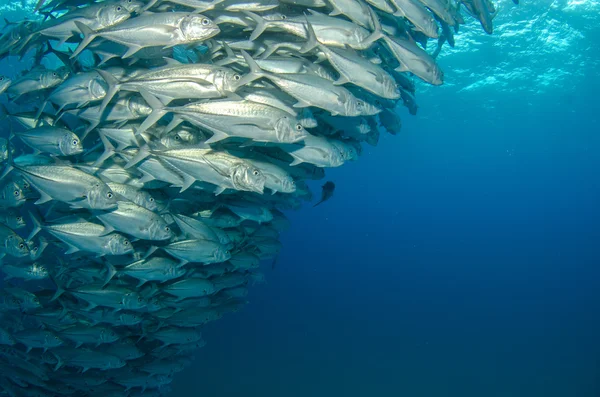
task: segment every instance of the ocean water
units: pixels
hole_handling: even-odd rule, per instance
[[[487,37],[474,22],[461,31],[455,50],[443,49],[439,62],[447,78],[443,87],[417,86],[418,114],[412,117],[402,108],[403,132],[397,136],[383,136],[376,148],[368,147],[358,162],[326,172],[337,187],[334,198],[318,207],[287,213],[293,227],[282,236],[283,249],[276,262],[263,264],[268,283],[253,286],[244,310],[207,325],[203,333],[208,345],[198,351],[194,364],[175,377],[172,396],[348,397],[385,396],[436,397],[596,397],[600,395],[600,140],[598,93],[600,89],[600,1],[525,1],[517,8],[509,1],[502,2],[495,33]],[[13,58],[0,64],[0,73],[10,74],[19,65]],[[2,16],[23,16],[5,7]]]

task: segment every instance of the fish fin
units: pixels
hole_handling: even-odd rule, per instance
[[[140,93],[144,99],[152,109],[151,113],[144,121],[136,131],[135,134],[138,135],[145,131],[152,126],[157,122],[167,113],[164,109],[164,105],[158,99],[145,89],[141,89]]]
[[[338,16],[343,14],[339,11],[340,10],[333,8],[335,9],[328,14],[329,16],[333,17]]]
[[[245,50],[241,50],[241,54],[242,54],[247,64],[251,71],[239,80],[236,87],[240,87],[245,85],[264,76],[264,72],[256,62]]]
[[[79,45],[70,57],[72,59],[78,56],[91,42],[97,35],[91,28],[79,21],[74,21],[75,24],[84,36],[83,40],[81,41]]]
[[[33,204],[38,205],[40,205],[53,200],[51,196],[50,196],[46,193],[40,190],[39,191],[41,197]]]
[[[82,372],[82,374],[88,371],[90,369],[88,367],[84,367],[82,370],[81,374]]]
[[[214,130],[213,133],[212,137],[205,141],[204,143],[210,145],[210,144],[218,142],[225,139],[229,138],[229,136],[223,132]]]
[[[135,288],[136,288],[136,289],[141,287],[149,280],[139,279],[139,283],[137,284]]]
[[[295,166],[303,163],[303,161],[297,157],[292,154],[290,154],[294,159],[290,164],[290,166]]]
[[[325,201],[325,199],[322,199],[314,205],[313,204],[313,208],[317,206]]]
[[[375,12],[372,7],[368,7],[372,25],[374,27],[374,31],[360,43],[364,47],[368,47],[375,42],[385,37],[385,35],[382,29],[381,24],[379,18]]]
[[[26,348],[26,352],[27,354],[31,352],[32,348],[31,346],[27,346]]]
[[[308,20],[308,18],[305,14],[307,36],[307,40],[300,49],[300,54],[304,54],[310,51],[319,46],[319,42],[317,38],[316,34],[312,25]]]
[[[157,250],[160,248],[160,247],[152,245],[143,256],[142,259],[146,259],[147,258],[151,255]]]
[[[145,159],[151,154],[149,146],[145,144],[138,150],[137,154],[128,161],[124,167],[124,169],[128,169],[136,165],[140,162]]]
[[[267,27],[266,20],[262,17],[252,12],[248,11],[242,11],[245,15],[252,19],[256,24],[256,26],[254,30],[250,36],[249,40],[252,41],[256,40],[265,30]]]
[[[96,161],[93,164],[93,166],[100,166],[105,161],[111,157],[115,154],[115,149],[103,132],[99,131],[98,130],[98,135],[99,135],[103,145],[105,149],[102,155],[98,157]]]
[[[302,100],[298,100],[298,102],[292,106],[295,108],[304,108],[312,106],[306,102]]]
[[[169,132],[170,132],[183,122],[184,120],[176,115],[175,115],[171,121],[165,128],[165,129],[163,133],[166,134]]]
[[[345,84],[350,83],[350,82],[347,77],[342,75],[342,76],[335,81],[334,80],[333,85],[337,85],[336,86]]]
[[[103,115],[106,108],[113,98],[119,91],[120,87],[119,81],[110,73],[104,70],[100,69],[94,69],[105,81],[108,86],[106,93],[102,102],[100,106],[99,112],[100,120],[102,120]]]
[[[123,59],[129,58],[142,49],[142,47],[140,46],[134,45],[130,45],[125,53],[120,57]]]
[[[214,192],[216,196],[217,196],[224,192],[227,188],[222,186],[218,186],[215,190]]]
[[[33,228],[27,239],[29,241],[42,230],[42,225],[40,219],[34,213],[30,211],[29,214],[31,219],[33,223]]]
[[[100,235],[101,236],[105,236],[115,231],[114,227],[107,223],[102,219],[98,217],[97,217],[102,223],[104,227],[104,229]]]
[[[69,244],[67,244],[69,248],[64,254],[67,255],[69,255],[77,252],[81,250],[80,249],[76,247]]]
[[[180,192],[182,192],[186,190],[192,186],[196,181],[197,180],[188,174],[184,173],[182,173],[183,181],[184,182],[180,190]]]
[[[75,347],[76,349],[82,346],[83,344],[83,342],[76,342]]]
[[[56,286],[57,288],[55,293],[51,299],[50,302],[54,301],[60,297],[64,292],[66,292],[64,287],[63,287],[62,283],[58,282],[57,278],[53,275],[48,276]],[[64,304],[63,303],[59,301],[62,305]],[[60,259],[59,262],[61,262]]]

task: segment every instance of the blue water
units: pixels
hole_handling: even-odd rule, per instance
[[[284,248],[274,270],[267,273],[268,283],[251,289],[249,305],[241,312],[208,326],[204,334],[209,343],[198,355],[195,365],[176,377],[174,396],[278,396],[543,397],[596,397],[600,395],[600,134],[598,95],[600,91],[599,2],[526,2],[517,10],[507,1],[497,34],[487,38],[473,28],[473,40],[466,45],[459,36],[456,51],[439,59],[446,72],[447,84],[440,88],[418,87],[419,114],[414,118],[403,112],[403,134],[382,137],[378,148],[368,148],[360,161],[327,173],[337,186],[334,198],[321,206],[288,213],[293,227],[282,238]]]
[[[367,147],[360,161],[327,172],[337,187],[334,198],[321,206],[288,213],[293,227],[282,236],[283,249],[273,270],[265,263],[267,283],[252,287],[245,310],[208,325],[203,335],[209,344],[198,352],[194,365],[175,377],[173,396],[347,397],[388,396],[427,397],[596,397],[600,395],[600,140],[598,93],[600,89],[600,1],[526,1],[518,8],[505,1],[493,36],[486,37],[474,24],[466,28],[453,51],[444,50],[440,61],[448,82],[442,87],[418,86],[419,115],[412,117],[402,108],[403,132],[397,136],[383,136],[377,148]]]

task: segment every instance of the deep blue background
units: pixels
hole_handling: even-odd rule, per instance
[[[487,37],[475,25],[463,31],[455,51],[445,51],[440,63],[446,72],[447,85],[435,88],[418,86],[419,115],[411,118],[402,108],[403,132],[397,136],[383,136],[377,148],[367,147],[360,161],[328,172],[328,177],[338,185],[334,198],[321,206],[288,213],[293,228],[282,236],[284,247],[274,271],[264,264],[268,283],[251,288],[248,307],[206,327],[207,346],[199,352],[194,365],[176,377],[173,396],[347,397],[380,396],[435,397],[600,397],[600,150],[598,93],[600,89],[599,3],[542,0],[516,8],[504,0],[495,35]],[[17,61],[11,58],[0,70],[8,75]]]

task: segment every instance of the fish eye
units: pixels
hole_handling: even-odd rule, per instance
[[[300,131],[303,129],[303,128],[301,124],[297,124],[296,127],[297,130]]]
[[[17,197],[21,194],[20,193],[19,190],[15,190],[14,192],[14,196]]]
[[[128,240],[125,240],[124,242],[124,246],[125,244],[126,246],[130,244]]]
[[[55,72],[53,72],[53,76],[56,77],[57,75],[57,73]]]
[[[78,145],[79,141],[76,139],[74,139],[72,143],[73,145],[74,146]]]
[[[175,135],[175,138],[174,139],[178,141],[181,139],[179,135]]]
[[[118,6],[117,8],[117,12],[118,10],[120,12],[122,9],[122,7]]]
[[[358,101],[357,103],[357,107],[361,107],[365,104],[361,101]]]
[[[113,194],[112,192],[108,192],[106,195],[106,196],[108,199],[112,199],[113,198]]]
[[[3,81],[4,81],[4,77],[0,77],[0,82]]]
[[[152,197],[150,197],[148,201],[150,202],[154,202],[154,198]]]
[[[170,227],[169,226],[165,226],[165,229],[167,232],[170,231]]]
[[[19,216],[16,218],[17,222],[22,222],[23,220],[23,218]]]
[[[58,336],[57,336],[55,336],[55,340],[57,340],[58,342],[59,338]]]
[[[285,15],[281,15],[281,19],[283,20],[287,19],[287,16]]]
[[[201,22],[202,24],[202,25],[206,26],[210,24],[210,23],[209,19],[205,18],[204,19],[203,18]]]
[[[18,247],[20,248],[18,249],[24,249],[25,247],[24,243],[20,243]]]
[[[140,297],[138,297],[138,302],[141,303],[143,302],[143,299]]]
[[[233,76],[233,78],[235,81],[239,81],[241,78],[241,76],[237,74]]]

